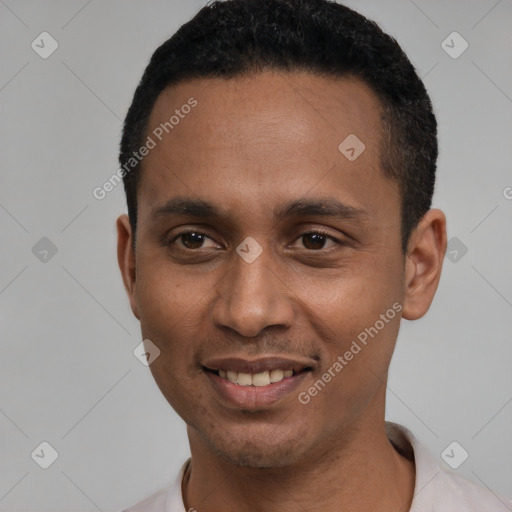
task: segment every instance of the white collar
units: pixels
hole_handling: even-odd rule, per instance
[[[489,512],[512,512],[512,501],[499,495],[485,488],[475,485],[458,474],[440,467],[427,450],[408,429],[396,423],[386,422],[386,434],[399,453],[415,461],[415,485],[413,501],[409,512]],[[123,512],[187,512],[184,507],[182,492],[182,480],[186,469],[190,461],[190,457],[183,465],[171,486],[166,488],[133,506]]]

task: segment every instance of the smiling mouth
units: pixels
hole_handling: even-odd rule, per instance
[[[216,374],[221,378],[234,384],[241,386],[251,386],[258,387],[267,386],[271,384],[277,383],[307,371],[311,371],[311,367],[307,367],[299,371],[295,371],[292,369],[274,369],[270,371],[265,371],[257,373],[252,373],[240,372],[229,370],[215,370],[207,367],[203,367],[205,371]]]

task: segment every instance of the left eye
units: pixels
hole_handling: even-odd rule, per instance
[[[302,239],[304,247],[309,250],[317,250],[324,249],[326,242],[331,241],[334,246],[338,244],[337,240],[330,236],[324,233],[320,232],[309,232],[301,235],[296,241]]]

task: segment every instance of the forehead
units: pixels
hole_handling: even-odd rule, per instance
[[[144,159],[139,191],[139,212],[148,214],[153,206],[174,196],[190,196],[237,207],[267,208],[273,203],[304,197],[309,194],[325,196],[335,191],[339,198],[357,207],[368,206],[378,208],[383,200],[393,200],[395,184],[383,176],[380,167],[380,101],[365,83],[353,77],[330,77],[307,74],[269,71],[235,78],[190,80],[168,88],[157,98],[145,133],[156,145]]]

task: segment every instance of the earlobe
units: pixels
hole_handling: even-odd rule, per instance
[[[406,259],[403,317],[410,320],[415,320],[425,315],[429,308],[438,287],[447,244],[446,229],[446,219],[444,213],[437,209],[431,209],[422,218],[410,237]]]
[[[117,254],[118,262],[124,285],[128,295],[133,314],[139,319],[139,313],[136,298],[136,271],[135,256],[133,248],[133,237],[128,215],[123,214],[118,217],[116,224],[118,237],[117,244]]]

